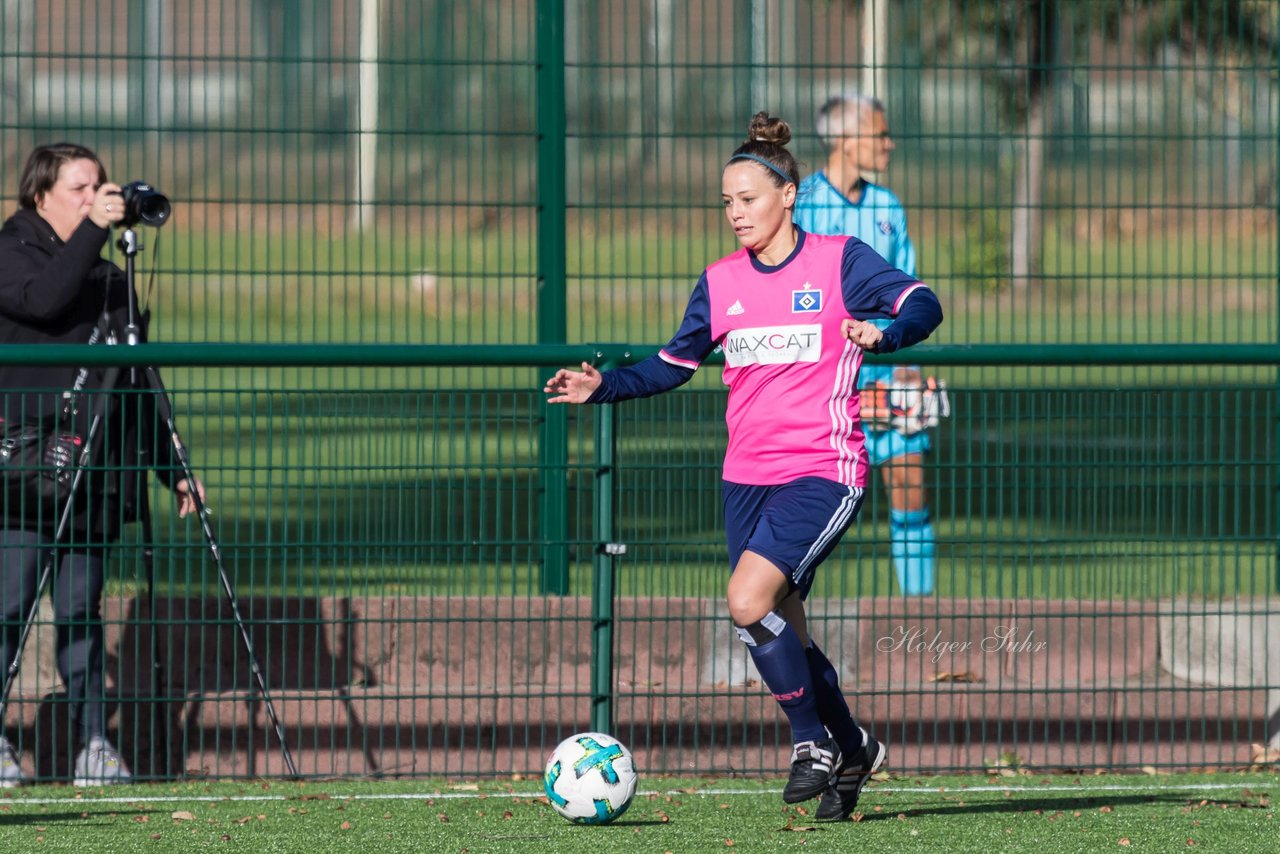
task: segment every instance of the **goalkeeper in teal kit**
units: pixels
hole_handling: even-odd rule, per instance
[[[925,492],[923,458],[931,447],[926,428],[948,413],[945,393],[930,380],[926,381],[917,366],[862,364],[858,382],[863,391],[863,421],[871,464],[880,468],[890,497],[891,554],[902,593],[913,596],[928,595],[934,591],[936,539]],[[863,172],[882,172],[887,168],[893,144],[882,102],[865,96],[838,96],[821,105],[817,122],[818,137],[830,153],[825,167],[802,181],[797,198],[795,222],[810,233],[853,235],[872,246],[883,258],[910,276],[916,277],[916,253],[907,232],[905,211],[894,193],[863,178]],[[892,408],[890,387],[923,387],[924,409],[907,414]]]

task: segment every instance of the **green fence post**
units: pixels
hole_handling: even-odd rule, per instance
[[[598,405],[595,436],[596,452],[593,503],[593,533],[595,545],[593,559],[592,606],[591,727],[596,732],[612,732],[613,719],[614,675],[613,650],[615,613],[614,602],[615,559],[625,553],[625,545],[614,541],[614,515],[613,506],[615,463],[615,405]],[[613,365],[606,363],[604,370]]]
[[[537,158],[537,339],[540,344],[565,343],[567,336],[566,303],[565,169],[564,0],[538,0],[536,16]],[[544,407],[539,448],[541,571],[541,593],[563,595],[569,592],[568,498],[568,407]]]

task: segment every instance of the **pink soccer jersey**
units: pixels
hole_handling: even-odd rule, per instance
[[[855,238],[801,234],[793,255],[777,267],[766,267],[744,248],[708,266],[691,301],[680,330],[659,356],[672,365],[695,369],[717,344],[725,355],[724,381],[730,389],[726,417],[729,441],[724,464],[724,480],[741,484],[774,485],[810,475],[853,486],[865,487],[869,465],[859,418],[858,374],[863,351],[840,335],[842,321],[850,317],[893,317],[910,291],[924,285],[887,264],[872,248]]]

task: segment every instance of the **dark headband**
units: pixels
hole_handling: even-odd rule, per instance
[[[765,166],[782,178],[784,182],[794,182],[791,178],[775,165],[766,159],[758,156],[746,153],[740,153],[732,156],[728,162],[731,163],[735,161],[744,159],[751,160]]]

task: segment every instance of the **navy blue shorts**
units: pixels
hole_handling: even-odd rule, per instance
[[[793,589],[799,590],[802,598],[806,598],[813,583],[815,569],[832,551],[856,516],[863,501],[863,489],[816,477],[805,477],[785,484],[765,486],[739,484],[722,481],[726,532],[731,568],[735,566],[747,549],[766,558],[786,572]]]

